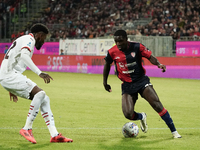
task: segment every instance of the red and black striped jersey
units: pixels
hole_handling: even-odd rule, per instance
[[[141,78],[144,74],[145,76],[146,70],[143,68],[142,63],[142,57],[149,59],[152,53],[150,50],[140,43],[130,42],[128,42],[128,49],[125,51],[120,51],[117,47],[116,45],[109,49],[106,57],[105,58],[106,62],[111,64],[114,61],[118,78],[122,81],[125,82],[134,82]]]

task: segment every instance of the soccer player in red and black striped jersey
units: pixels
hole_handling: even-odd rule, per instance
[[[146,58],[154,65],[158,66],[158,68],[162,69],[162,73],[166,71],[166,66],[160,63],[157,58],[153,56],[150,50],[140,43],[134,42],[129,42],[127,39],[127,33],[123,30],[117,30],[114,34],[114,40],[116,45],[109,49],[106,57],[105,58],[105,63],[103,73],[103,84],[105,89],[109,92],[111,92],[111,86],[107,83],[108,77],[110,71],[111,65],[114,61],[118,78],[122,81],[122,110],[125,117],[130,120],[141,120],[141,128],[143,132],[147,133],[148,127],[146,121],[147,116],[145,112],[139,113],[134,111],[134,107],[138,98],[138,93],[146,100],[149,102],[149,103],[165,122],[171,131],[174,138],[181,138],[181,136],[176,130],[175,126],[171,117],[168,111],[164,108],[151,83],[149,77],[145,75],[145,70],[142,65],[142,57]]]

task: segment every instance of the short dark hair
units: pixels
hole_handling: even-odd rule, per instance
[[[43,24],[39,23],[37,23],[33,25],[30,30],[31,30],[31,34],[32,33],[44,32],[46,34],[50,33],[49,32],[48,28]]]
[[[125,30],[120,30],[122,29],[118,30],[114,33],[114,36],[120,36],[127,37],[127,34]]]

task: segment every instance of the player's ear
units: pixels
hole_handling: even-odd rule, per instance
[[[36,35],[36,37],[40,37],[40,38],[45,34],[42,32],[38,32],[34,35]]]
[[[35,33],[35,38],[38,38],[39,36],[39,32],[37,33]]]

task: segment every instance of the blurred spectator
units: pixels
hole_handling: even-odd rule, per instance
[[[200,36],[199,27],[195,27],[195,29],[193,35],[194,36]]]
[[[22,3],[21,5],[20,12],[21,16],[25,17],[24,16],[26,17],[27,10],[26,3]]]
[[[142,35],[138,29],[136,29],[136,35],[135,33],[136,40],[140,40]]]
[[[194,40],[199,40],[200,38],[200,36],[199,27],[195,27],[193,35]]]
[[[4,54],[6,54],[8,50],[8,45],[5,46]]]
[[[62,48],[60,51],[60,55],[64,55],[64,50]]]

